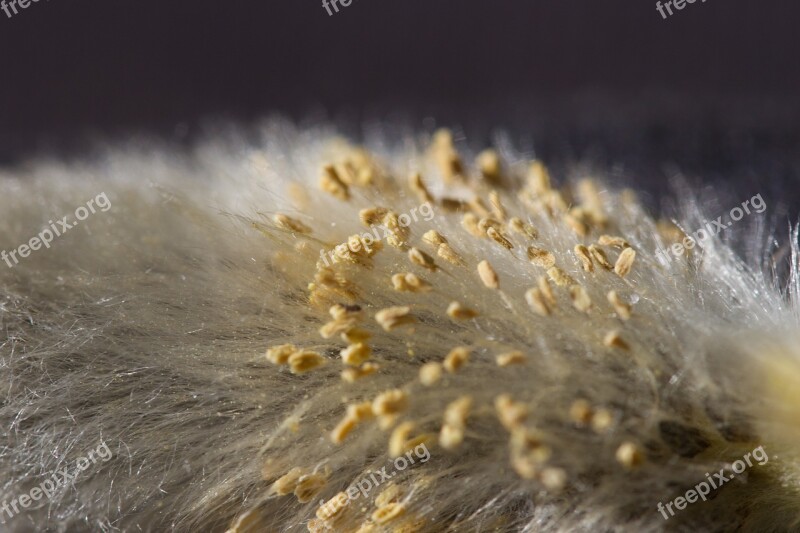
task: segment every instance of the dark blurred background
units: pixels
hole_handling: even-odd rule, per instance
[[[9,19],[0,11],[0,165],[6,166],[46,152],[67,156],[86,153],[97,139],[124,139],[133,131],[188,145],[205,133],[210,122],[229,121],[247,125],[276,112],[299,122],[332,120],[357,133],[365,121],[402,120],[415,129],[444,124],[462,128],[476,143],[488,140],[496,127],[529,139],[539,155],[555,162],[578,159],[625,167],[627,173],[656,183],[675,169],[709,179],[768,180],[771,186],[800,192],[800,111],[800,3],[793,0],[698,0],[664,21],[652,0],[356,0],[330,17],[320,0],[39,0]]]

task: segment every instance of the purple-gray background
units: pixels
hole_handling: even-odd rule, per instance
[[[421,129],[434,116],[439,124],[463,126],[476,144],[488,140],[493,127],[500,126],[531,139],[539,154],[555,166],[573,159],[620,166],[626,178],[640,180],[659,192],[676,168],[712,185],[732,180],[748,195],[754,186],[791,200],[800,199],[800,112],[800,4],[795,0],[700,0],[663,21],[652,0],[357,0],[331,17],[317,0],[42,0],[9,19],[0,11],[0,163],[7,166],[46,151],[63,155],[84,154],[92,149],[92,140],[122,138],[131,131],[153,133],[183,146],[205,133],[209,120],[230,119],[247,124],[276,111],[297,120],[330,118],[358,136],[363,121],[403,118],[408,126]]]

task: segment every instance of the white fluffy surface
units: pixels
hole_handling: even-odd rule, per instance
[[[428,139],[372,136],[367,144],[383,174],[377,186],[351,187],[351,200],[342,201],[318,189],[320,169],[352,152],[326,130],[299,131],[278,123],[266,127],[260,143],[210,142],[188,157],[153,148],[119,147],[87,163],[38,162],[2,174],[0,249],[11,250],[103,191],[113,204],[11,268],[0,262],[0,310],[4,334],[0,353],[1,501],[11,501],[106,441],[114,458],[92,466],[50,498],[37,501],[1,526],[12,531],[224,531],[244,515],[239,531],[305,531],[319,504],[388,463],[388,433],[374,421],[362,423],[338,446],[328,438],[350,403],[369,401],[384,390],[400,388],[408,394],[408,406],[398,421],[414,421],[417,433],[439,434],[447,404],[467,394],[473,401],[462,444],[449,451],[430,441],[431,458],[394,478],[404,514],[383,526],[370,519],[383,485],[348,508],[334,530],[441,531],[788,531],[797,529],[798,337],[797,233],[793,234],[790,281],[774,280],[763,231],[746,234],[752,265],[741,261],[717,236],[702,251],[663,267],[653,253],[669,243],[648,213],[601,174],[595,176],[608,225],[580,237],[561,218],[527,206],[516,197],[528,171],[530,155],[503,148],[505,182],[498,188],[508,214],[529,222],[539,233],[535,240],[507,231],[513,250],[464,231],[459,214],[435,206],[436,218],[411,224],[408,243],[432,255],[441,269],[435,274],[409,262],[406,252],[385,244],[366,266],[339,264],[334,268],[357,289],[353,303],[361,306],[377,373],[350,384],[340,379],[342,339],[319,336],[330,306],[308,302],[320,252],[364,230],[358,210],[380,205],[405,214],[421,203],[406,185],[408,173],[420,171],[435,196],[488,197],[468,148],[461,149],[471,186],[449,186],[427,153]],[[566,481],[559,491],[512,468],[509,434],[495,416],[494,399],[505,392],[528,407],[527,426],[552,452],[541,468],[559,469]],[[531,244],[551,251],[558,266],[586,290],[594,305],[587,315],[572,307],[567,289],[553,285],[557,300],[550,317],[534,314],[523,295],[546,270],[530,263],[524,250]],[[656,509],[761,444],[771,459],[665,522]],[[631,272],[624,278],[598,267],[585,273],[572,250],[576,244],[595,244],[601,234],[622,235],[637,252]],[[275,494],[271,483],[295,467],[328,475],[324,486],[310,503]],[[321,353],[328,364],[298,376],[264,358],[266,348],[287,343]],[[442,360],[455,345],[473,350],[468,364],[430,388],[419,384],[420,364]],[[613,415],[609,429],[598,432],[574,422],[569,409],[578,398]],[[408,304],[419,322],[385,333],[373,318],[377,310]],[[463,267],[444,262],[420,237],[435,228],[466,261]],[[414,272],[434,285],[428,293],[394,292],[390,278],[397,272]],[[688,231],[700,227],[702,207],[689,195],[678,198],[685,214],[678,224]],[[309,237],[283,230],[272,221],[278,212],[294,217],[313,229]],[[643,456],[639,466],[627,469],[615,458],[619,446],[633,443]],[[631,319],[623,322],[605,297],[613,289],[633,304]],[[500,278],[500,291],[484,287],[475,268],[485,258]],[[474,320],[453,321],[445,311],[454,299],[480,312]],[[494,355],[516,349],[526,354],[527,364],[499,368]],[[609,330],[619,330],[630,350],[607,348],[602,340]],[[585,175],[554,176],[554,186],[567,187]],[[704,441],[690,458],[680,446]],[[665,438],[663,422],[675,422],[673,439]],[[621,250],[604,246],[613,265]],[[307,194],[291,193],[292,182]]]

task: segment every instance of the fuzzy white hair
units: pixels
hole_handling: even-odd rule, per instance
[[[571,175],[551,181],[546,167],[509,148],[475,154],[442,131],[430,137],[379,138],[357,148],[328,130],[300,130],[273,122],[259,143],[209,142],[188,158],[157,149],[118,147],[87,163],[41,161],[2,174],[0,248],[9,252],[102,192],[111,204],[10,267],[0,262],[2,301],[0,501],[18,505],[1,517],[9,531],[564,531],[787,531],[799,528],[797,447],[800,425],[800,371],[797,232],[791,234],[791,277],[782,283],[773,258],[762,251],[746,264],[717,236],[666,263],[655,256],[705,223],[697,201],[685,195],[677,226],[661,223],[645,211],[631,191],[614,189],[614,181]],[[770,456],[695,503],[664,517],[658,509],[759,446]],[[23,508],[20,498],[103,443],[113,452]],[[350,247],[335,246],[370,230],[378,242],[352,241]],[[748,250],[767,249],[754,232]],[[399,456],[416,463],[400,468]]]

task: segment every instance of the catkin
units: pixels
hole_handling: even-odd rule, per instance
[[[499,289],[499,279],[497,274],[489,262],[483,259],[478,265],[478,273],[483,283],[487,288],[494,289]]]
[[[629,273],[633,265],[636,253],[632,248],[625,248],[618,258],[615,264],[614,269],[617,275],[624,278]]]

